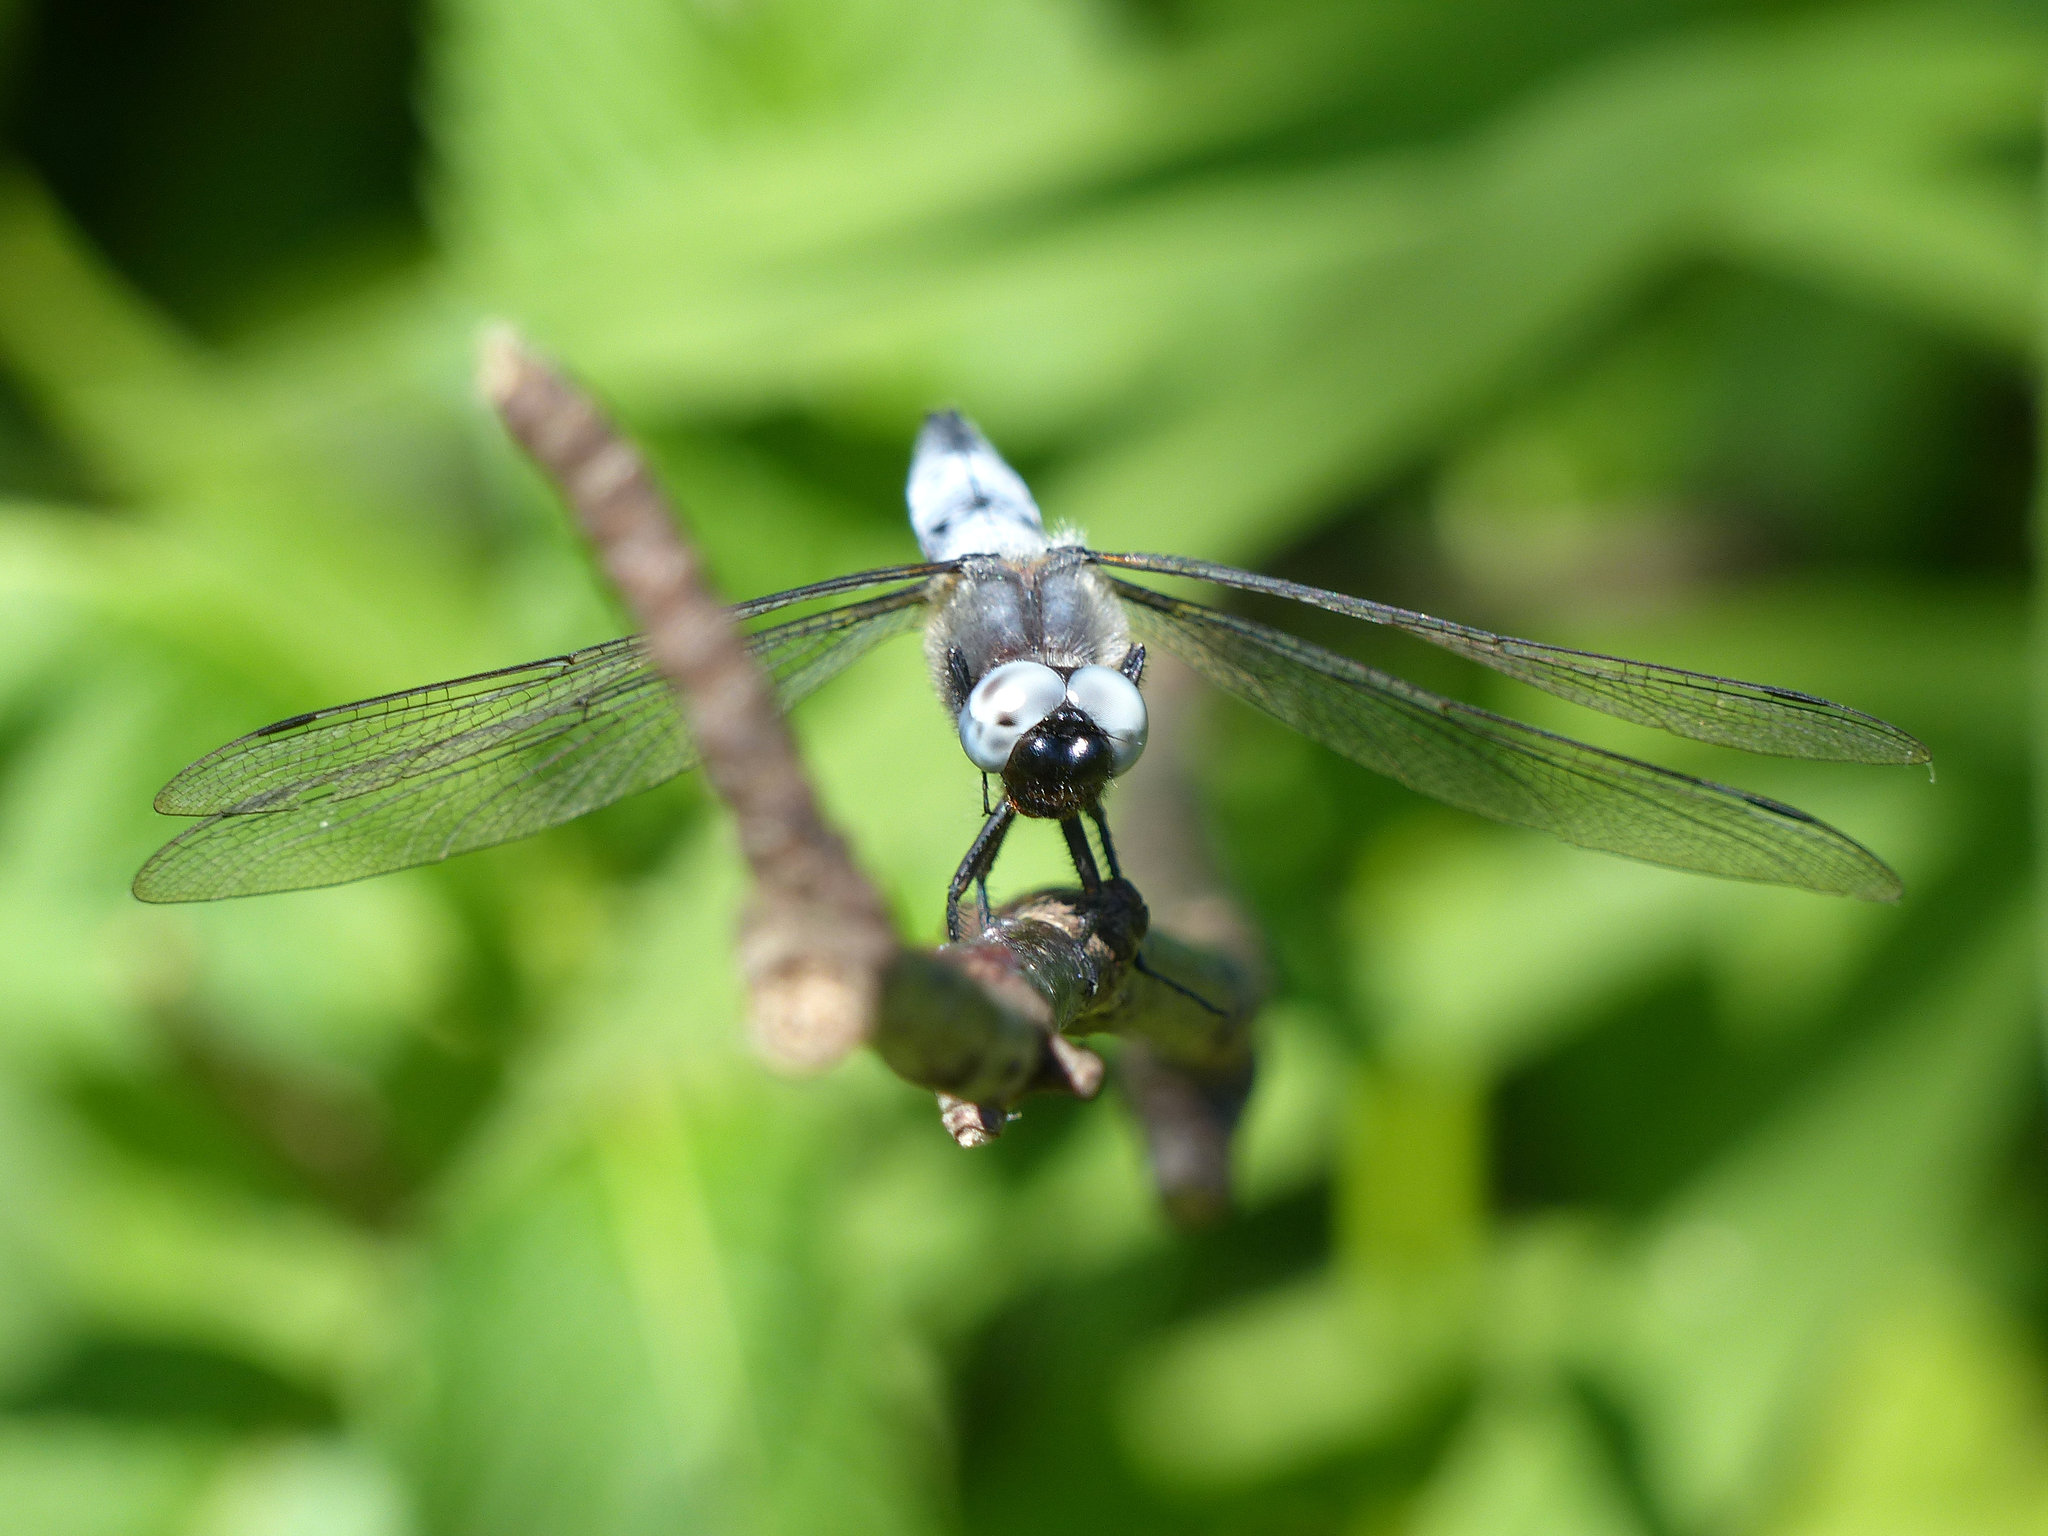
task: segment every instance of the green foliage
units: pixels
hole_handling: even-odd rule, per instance
[[[0,1524],[55,1536],[637,1536],[648,1532],[1245,1531],[1814,1536],[2040,1530],[2048,1520],[2048,1224],[2033,970],[2024,564],[2044,19],[2024,5],[1577,0],[984,0],[449,0],[408,19],[395,8],[45,4],[0,9],[18,130],[0,193]],[[1810,688],[1893,718],[1931,743],[1941,776],[1736,760],[1404,652],[1381,658],[1527,718],[1811,805],[1895,860],[1908,896],[1889,910],[1671,875],[1459,818],[1220,704],[1204,723],[1203,793],[1218,851],[1270,934],[1277,994],[1241,1155],[1245,1209],[1217,1232],[1170,1234],[1116,1106],[1038,1105],[991,1151],[957,1153],[922,1100],[865,1060],[805,1084],[770,1080],[740,1043],[728,939],[740,876],[702,791],[674,785],[529,842],[368,884],[202,909],[139,909],[125,882],[166,830],[149,798],[189,758],[268,718],[607,638],[620,624],[564,525],[470,394],[471,341],[487,317],[513,318],[603,391],[649,445],[734,596],[910,557],[897,483],[920,411],[958,402],[1096,544],[1224,558],[1549,639]],[[943,883],[978,818],[972,789],[905,645],[836,680],[798,719],[828,801],[914,933],[936,935]],[[1024,838],[1002,872],[1019,886],[1059,877],[1057,840]],[[1294,613],[1321,640],[1377,643]]]

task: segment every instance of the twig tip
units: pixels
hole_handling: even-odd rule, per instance
[[[495,406],[502,406],[515,390],[522,375],[534,360],[531,350],[516,327],[507,321],[494,320],[484,324],[478,336],[476,384],[484,398]]]
[[[864,1042],[872,1030],[877,987],[873,973],[815,960],[809,964],[792,966],[775,975],[751,978],[750,1021],[755,1050],[773,1068],[792,1074],[810,1074],[831,1067]]]
[[[1094,1098],[1103,1085],[1106,1068],[1100,1056],[1057,1033],[1047,1039],[1047,1060],[1041,1072],[1047,1083],[1084,1100]]]
[[[977,1104],[940,1092],[937,1097],[943,1127],[963,1150],[987,1145],[1001,1135],[1009,1116],[1008,1112],[999,1106]]]

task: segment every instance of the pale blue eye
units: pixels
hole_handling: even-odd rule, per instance
[[[1054,670],[1037,662],[1015,661],[993,668],[974,687],[959,714],[958,726],[961,743],[970,760],[986,772],[999,773],[1005,767],[1017,741],[1063,703],[1068,686]]]
[[[1121,775],[1138,761],[1147,740],[1148,714],[1139,688],[1120,672],[1107,667],[1091,665],[1077,668],[1068,680],[1064,697],[1102,731],[1110,743],[1113,773]]]

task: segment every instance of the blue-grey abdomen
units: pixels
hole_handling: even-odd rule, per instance
[[[930,414],[917,441],[906,489],[913,527],[927,560],[953,560],[969,554],[1027,555],[1043,551],[1048,543],[1039,511],[1026,485],[973,425],[953,410]]]

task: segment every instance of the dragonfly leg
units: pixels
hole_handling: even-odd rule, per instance
[[[1089,814],[1097,827],[1109,875],[1112,880],[1122,879],[1119,862],[1113,844],[1106,814],[1099,802],[1089,808]]]
[[[1135,970],[1187,998],[1205,1010],[1220,1017],[1229,1017],[1227,1012],[1191,989],[1155,970],[1146,961],[1141,949],[1134,958]]]
[[[1101,876],[1082,821],[1077,815],[1063,819],[1060,825],[1084,890],[1092,893],[1101,887]]]
[[[984,921],[988,910],[985,891],[986,876],[1015,817],[1014,808],[1005,800],[992,812],[975,838],[949,886],[946,907],[946,919],[948,942],[959,942],[963,935],[959,909],[961,897],[971,884],[981,887]]]
[[[1133,644],[1119,663],[1118,670],[1135,685],[1140,682],[1146,659],[1146,648],[1141,644]]]
[[[987,874],[985,869],[975,884],[979,908],[978,928],[986,929],[993,910],[987,887]],[[989,784],[990,776],[984,771],[980,776],[983,814],[985,818],[993,814],[993,807],[990,800]]]

